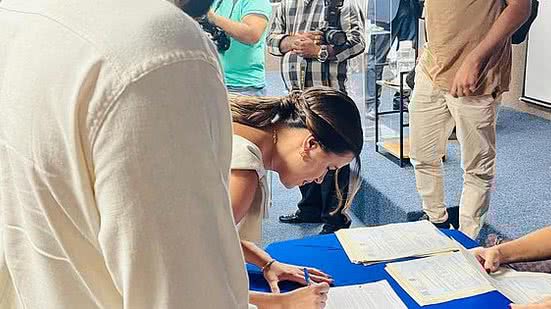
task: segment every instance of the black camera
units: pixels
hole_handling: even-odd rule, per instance
[[[215,25],[209,21],[206,15],[203,16],[196,19],[199,24],[202,28],[208,35],[211,40],[215,43],[219,52],[222,53],[229,49],[230,45],[230,39],[226,33],[219,27]]]
[[[329,45],[340,46],[344,45],[347,41],[347,37],[346,32],[341,29],[340,25],[340,21],[341,9],[343,5],[344,0],[325,0],[325,4],[324,25],[320,30],[323,34],[323,39],[324,43]]]

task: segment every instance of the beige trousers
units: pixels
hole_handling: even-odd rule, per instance
[[[410,155],[415,171],[417,189],[422,201],[423,209],[428,215],[431,221],[437,223],[444,222],[448,217],[445,204],[442,158],[446,151],[448,138],[455,125],[457,138],[460,143],[462,166],[464,172],[462,193],[459,210],[459,218],[460,230],[472,238],[477,238],[489,208],[491,191],[494,183],[496,154],[496,99],[491,95],[455,98],[446,91],[441,90],[435,87],[420,65],[417,70],[415,87],[409,107],[410,115]]]

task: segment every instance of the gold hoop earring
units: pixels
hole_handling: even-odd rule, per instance
[[[275,130],[272,131],[272,136],[273,144],[276,144],[278,140],[277,133],[277,131]]]

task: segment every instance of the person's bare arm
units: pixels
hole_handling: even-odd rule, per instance
[[[489,57],[498,45],[509,37],[524,24],[530,15],[531,9],[531,0],[507,0],[507,6],[500,16],[496,21],[486,36],[472,53],[474,58],[482,62],[488,59]]]
[[[217,26],[224,30],[231,37],[243,43],[252,45],[260,41],[268,23],[267,17],[256,14],[249,14],[244,17],[241,22],[237,22],[216,14],[211,11],[208,14],[209,20]]]
[[[519,28],[523,25],[530,15],[531,9],[531,0],[507,0],[507,6],[496,21],[486,36],[470,54],[466,57],[457,73],[451,86],[450,92],[454,97],[472,95],[476,89],[480,76],[480,72],[482,68],[488,60],[490,56],[500,44],[511,36]],[[502,0],[492,0],[496,2]]]
[[[246,262],[251,263],[262,269],[263,274],[273,293],[279,293],[279,288],[278,283],[281,281],[292,281],[303,284],[308,284],[305,280],[303,273],[304,266],[293,265],[279,262],[274,260],[272,263],[268,263],[274,259],[265,251],[251,242],[247,241],[241,240],[241,244],[244,256]],[[307,267],[311,281],[318,283],[324,282],[329,284],[333,282],[329,275],[315,268]]]
[[[253,264],[261,268],[271,261],[272,257],[268,253],[257,246],[253,243],[245,240],[241,240],[241,244],[246,262]]]
[[[527,261],[533,261],[547,259],[551,258],[551,242],[548,240],[551,239],[551,227],[547,227],[529,234],[521,238],[492,247],[488,248],[479,248],[473,249],[473,253],[488,272],[496,272],[502,264]]]
[[[497,246],[503,259],[502,263],[507,263],[540,260],[551,258],[551,227],[547,227],[534,232],[513,241],[504,243]]]
[[[231,202],[235,223],[239,223],[246,214],[250,208],[254,199],[255,193],[257,189],[259,180],[256,171],[252,170],[236,170],[231,170],[230,179],[230,190]]]

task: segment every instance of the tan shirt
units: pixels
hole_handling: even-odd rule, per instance
[[[230,112],[215,48],[196,23],[171,4],[162,0],[1,0],[0,5],[0,308],[59,309],[81,309],[248,308],[248,283],[238,236],[233,220],[228,189],[232,142]]]
[[[506,4],[501,0],[426,0],[425,5],[425,12],[428,44],[420,61],[422,67],[436,85],[444,90],[449,90],[456,74],[465,59],[469,54],[485,37],[503,10]],[[480,82],[474,95],[501,94],[509,89],[511,69],[511,44],[510,39],[503,42],[492,54],[486,66],[482,69]]]

